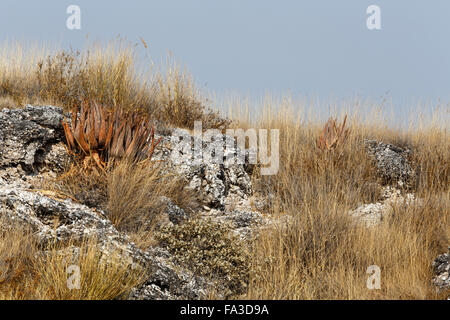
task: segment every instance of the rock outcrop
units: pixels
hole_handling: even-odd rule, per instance
[[[35,236],[44,248],[50,242],[63,242],[69,239],[73,240],[96,239],[103,255],[107,256],[112,252],[119,253],[124,263],[137,264],[147,269],[149,276],[143,288],[135,290],[132,298],[148,298],[175,299],[179,298],[198,299],[205,297],[205,282],[188,271],[171,262],[169,254],[161,248],[154,248],[144,251],[136,247],[125,234],[119,232],[105,216],[103,212],[92,209],[69,199],[61,199],[54,194],[33,188],[37,180],[48,174],[53,178],[64,169],[64,162],[70,160],[62,142],[64,138],[61,122],[63,115],[62,109],[50,106],[40,107],[27,106],[26,108],[13,110],[3,109],[0,113],[0,216],[4,219],[17,222],[32,229]],[[174,215],[181,214],[176,209],[171,207]]]
[[[71,160],[64,146],[64,134],[61,123],[64,116],[61,108],[49,106],[38,107],[28,106],[22,109],[0,111],[0,218],[17,222],[31,228],[43,249],[51,242],[65,243],[68,239],[75,240],[94,239],[105,257],[113,252],[119,254],[125,264],[138,265],[147,271],[146,281],[130,293],[129,299],[203,299],[207,297],[212,284],[210,280],[195,273],[187,267],[177,262],[166,248],[157,246],[142,249],[137,247],[126,234],[118,231],[103,212],[43,190],[38,187],[42,180],[55,177],[63,171]],[[210,219],[229,225],[231,230],[242,240],[247,240],[264,227],[274,222],[252,205],[252,186],[249,172],[251,168],[243,164],[235,163],[227,155],[239,155],[241,151],[236,147],[226,148],[225,161],[221,164],[192,157],[193,142],[188,148],[191,152],[172,153],[175,142],[171,133],[180,129],[166,130],[155,154],[154,160],[162,160],[167,170],[186,178],[189,188],[197,192],[202,202],[197,217]],[[412,184],[415,173],[408,161],[408,150],[380,142],[366,141],[369,153],[374,159],[379,173],[386,183],[394,183],[402,189]],[[364,205],[350,212],[353,217],[369,226],[375,226],[391,211],[393,205],[421,202],[411,194],[403,194],[396,187],[387,187],[382,200],[378,203]],[[438,257],[433,264],[435,275],[432,282],[441,290],[449,288],[449,252]],[[167,223],[181,224],[190,219],[189,215],[169,198],[163,196],[160,200],[166,204]],[[222,145],[218,139],[209,149],[219,149]],[[200,138],[188,135],[192,142]],[[219,298],[221,292],[214,292]]]
[[[401,190],[408,189],[413,181],[415,173],[408,160],[410,150],[393,145],[373,140],[364,140],[365,147],[369,155],[374,161],[378,174],[385,186],[381,195],[381,200],[375,203],[364,204],[349,212],[352,217],[369,227],[377,226],[385,217],[391,213],[394,205],[408,205],[419,202],[412,193],[407,193],[403,194]]]
[[[38,189],[39,183],[49,177],[54,178],[65,169],[70,160],[64,145],[64,134],[61,123],[64,116],[61,108],[50,106],[36,107],[28,106],[23,109],[3,109],[0,113],[0,216],[30,227],[44,249],[48,243],[93,239],[97,242],[101,252],[106,257],[112,252],[119,253],[123,263],[133,265],[137,264],[147,270],[148,277],[143,285],[133,290],[129,299],[201,299],[206,297],[211,284],[205,279],[196,275],[188,269],[174,262],[168,251],[161,247],[151,247],[141,251],[126,234],[119,232],[108,219],[103,212],[75,202],[70,199],[62,199],[52,192]],[[226,165],[203,162],[196,164],[186,157],[178,160],[168,156],[170,152],[170,136],[164,136],[159,151],[168,167],[189,180],[189,187],[199,192],[202,196],[205,212],[215,212],[215,216],[226,216],[230,213],[228,219],[236,223],[235,228],[239,234],[242,228],[248,234],[254,217],[256,222],[260,220],[259,213],[225,209],[231,203],[248,204],[248,198],[251,193],[250,179],[243,165]],[[170,223],[181,223],[190,217],[169,199],[164,197],[160,200],[167,203],[167,213]]]
[[[200,137],[189,134],[186,130],[175,129],[160,137],[161,142],[153,157],[154,160],[163,162],[167,170],[185,178],[188,183],[188,187],[200,195],[200,199],[203,209],[199,211],[200,215],[217,221],[229,223],[235,233],[243,239],[248,239],[262,226],[270,222],[263,217],[261,213],[255,211],[251,204],[252,188],[251,179],[249,173],[252,169],[251,165],[241,164],[234,160],[243,155],[241,150],[234,144],[230,144],[225,148],[226,142],[233,138],[226,135],[220,135],[215,140],[208,143],[202,141]],[[202,146],[203,153],[209,150],[223,150],[223,162],[205,161],[204,154],[196,154],[194,150],[196,144]],[[248,158],[253,151],[247,151],[243,158]],[[178,137],[185,137],[180,141]],[[175,219],[171,212],[171,219]],[[182,214],[178,211],[177,215]]]
[[[450,247],[448,247],[448,252],[440,255],[434,260],[432,264],[434,275],[432,282],[437,287],[438,291],[446,291],[450,294]],[[450,295],[448,297],[450,300]]]
[[[147,270],[148,278],[142,288],[134,290],[130,298],[137,299],[144,299],[148,298],[155,299],[200,299],[206,296],[206,281],[196,276],[191,272],[172,262],[168,253],[163,248],[150,248],[144,251],[136,247],[125,234],[119,232],[103,214],[80,204],[75,203],[70,200],[55,200],[36,192],[0,187],[0,215],[4,218],[20,223],[31,228],[44,249],[48,243],[63,242],[68,240],[77,241],[92,239],[96,241],[102,255],[106,258],[112,253],[119,254],[121,262],[126,265],[143,267]]]
[[[370,156],[372,156],[374,160],[379,173],[385,183],[392,183],[401,188],[409,188],[413,182],[415,177],[415,173],[408,160],[408,157],[411,152],[411,150],[393,145],[373,140],[365,140],[364,142]]]
[[[61,124],[63,117],[63,112],[61,108],[50,106],[36,107],[28,106],[24,109],[13,109],[15,110],[3,109],[0,113],[0,185],[15,186],[25,188],[29,188],[34,184],[48,175],[55,175],[63,170],[66,164],[70,159],[62,142],[64,134]]]
[[[21,166],[30,171],[39,168],[45,158],[45,154],[49,152],[52,145],[62,140],[64,134],[62,130],[61,121],[63,118],[63,113],[61,108],[49,106],[45,107],[36,107],[28,106],[24,109],[14,109],[16,110],[3,109],[0,113],[0,167],[12,167]]]
[[[380,202],[365,204],[360,206],[354,210],[352,210],[349,214],[359,222],[363,223],[368,227],[372,227],[377,225],[385,219],[393,210],[394,206],[399,205],[406,205],[419,204],[423,201],[415,198],[414,194],[410,193],[402,195],[401,191],[393,187],[388,186],[383,189],[382,198]]]
[[[195,144],[202,146],[202,150],[213,150],[224,149],[223,145],[225,140],[231,138],[228,136],[220,136],[223,141],[214,141],[207,145],[200,137],[190,135],[186,130],[176,129],[169,135],[161,137],[160,149],[155,152],[153,159],[163,161],[167,166],[171,170],[184,177],[189,183],[189,187],[201,193],[202,197],[202,201],[205,206],[222,209],[226,204],[227,200],[232,197],[236,197],[243,200],[247,198],[252,193],[251,180],[246,170],[246,165],[233,162],[234,157],[240,154],[240,150],[234,146],[227,148],[224,154],[224,159],[221,163],[212,161],[206,161],[203,153],[197,154],[194,150]],[[176,138],[183,136],[184,140],[180,141]]]

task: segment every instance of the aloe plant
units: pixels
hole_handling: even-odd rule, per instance
[[[147,117],[141,114],[135,113],[126,113],[119,109],[109,110],[102,105],[95,102],[89,102],[85,101],[81,105],[80,111],[76,106],[72,111],[72,120],[70,124],[65,118],[62,122],[67,142],[68,153],[80,156],[83,160],[85,168],[93,160],[101,170],[105,168],[108,161],[120,158],[127,158],[133,161],[138,161],[152,157],[155,148],[159,143],[161,138],[155,141],[154,133],[154,129]]]
[[[316,144],[319,149],[324,150],[331,150],[335,148],[339,145],[345,142],[347,138],[350,130],[345,128],[346,125],[347,115],[345,115],[343,122],[339,125],[336,124],[336,119],[330,118],[325,125],[323,129],[321,134],[317,140]]]

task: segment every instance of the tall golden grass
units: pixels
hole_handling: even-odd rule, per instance
[[[78,250],[73,250],[75,242],[69,241],[66,248],[56,244],[52,244],[44,251],[34,239],[31,231],[27,228],[2,217],[0,221],[1,226],[9,226],[0,230],[0,300],[28,300],[32,299],[45,300],[77,300],[84,299],[91,300],[124,299],[130,290],[145,280],[145,270],[133,267],[130,263],[121,258],[119,252],[114,252],[106,258],[103,254],[101,248],[96,245],[95,239],[85,240],[81,243],[77,243]],[[69,267],[78,265],[80,273],[79,287],[72,287],[68,285],[70,281],[74,271]]]
[[[75,106],[79,106],[83,100],[94,100],[101,104],[114,108],[144,111],[154,118],[177,126],[191,128],[195,120],[203,120],[206,127],[222,127],[228,122],[206,105],[206,100],[202,99],[195,87],[192,79],[186,71],[181,71],[177,64],[168,59],[166,66],[157,70],[153,69],[153,63],[148,68],[137,60],[136,45],[120,39],[105,44],[101,43],[88,44],[83,51],[66,50],[36,45],[32,46],[25,46],[18,42],[5,42],[0,53],[0,106],[22,106],[26,104],[56,104],[69,111]]]
[[[280,169],[277,175],[265,177],[254,177],[257,193],[277,195],[270,214],[277,216],[289,215],[293,218],[291,222],[276,227],[270,232],[264,232],[254,244],[253,257],[253,271],[246,299],[433,299],[446,297],[446,293],[438,294],[431,283],[432,274],[431,263],[438,254],[445,252],[450,238],[449,192],[450,160],[450,141],[447,129],[429,122],[427,127],[410,127],[407,132],[396,131],[385,127],[383,123],[363,124],[356,114],[351,115],[350,133],[345,143],[331,152],[318,152],[315,141],[322,131],[318,123],[302,123],[301,118],[286,110],[279,112],[273,110],[249,126],[280,129]],[[410,205],[397,204],[391,216],[374,229],[355,224],[347,213],[362,204],[376,202],[380,194],[379,182],[374,167],[363,146],[364,137],[409,146],[414,152],[410,160],[417,171],[417,181],[410,191],[423,201]],[[365,273],[371,264],[381,267],[381,290],[369,290],[365,284],[369,275]]]

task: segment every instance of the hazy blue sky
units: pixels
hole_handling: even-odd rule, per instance
[[[324,97],[345,97],[357,95],[377,99],[386,93],[398,100],[417,98],[450,100],[450,0],[421,1],[413,0],[314,0],[304,1],[228,0],[224,1],[202,0],[161,0],[139,1],[67,0],[44,1],[0,0],[0,39],[42,40],[58,42],[77,48],[82,46],[88,33],[91,40],[109,40],[119,35],[138,43],[141,36],[149,43],[151,56],[157,61],[170,50],[176,60],[182,62],[192,73],[199,84],[213,91],[222,92],[227,91],[255,95],[263,94],[266,90]],[[81,30],[67,30],[66,25],[66,9],[71,3],[81,6]],[[366,28],[366,8],[372,4],[380,5],[382,29],[371,31]]]

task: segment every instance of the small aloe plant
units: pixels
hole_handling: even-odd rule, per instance
[[[331,150],[344,143],[347,138],[350,130],[345,128],[346,125],[347,115],[345,115],[343,122],[339,125],[336,124],[336,119],[330,118],[326,123],[323,129],[321,134],[316,142],[317,147],[321,150]]]
[[[155,141],[154,130],[146,116],[136,113],[126,113],[119,109],[108,110],[102,105],[95,102],[88,102],[86,101],[81,104],[81,108],[74,107],[72,111],[72,119],[70,125],[66,118],[62,121],[69,153],[83,158],[83,164],[85,168],[90,164],[92,159],[100,169],[104,169],[108,161],[120,158],[127,158],[133,161],[138,161],[152,157],[155,148],[159,143],[161,138]]]

